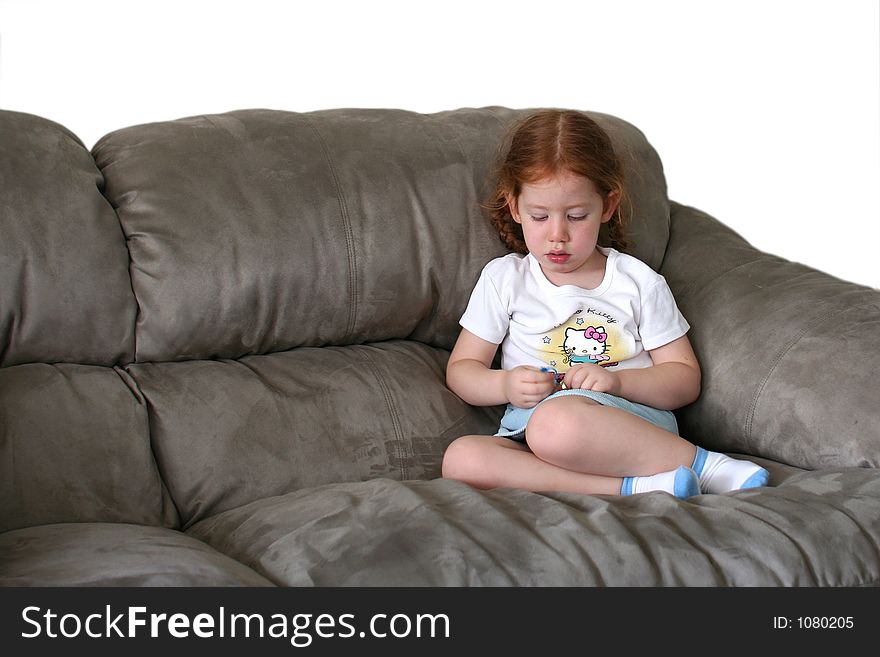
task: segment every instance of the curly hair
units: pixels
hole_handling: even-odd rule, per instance
[[[489,211],[491,220],[501,240],[509,250],[523,254],[528,253],[521,227],[511,216],[510,203],[521,194],[523,184],[536,182],[563,171],[568,171],[588,178],[605,199],[612,193],[618,194],[619,202],[613,215],[600,234],[599,244],[623,251],[629,245],[626,230],[630,212],[622,165],[613,148],[610,137],[593,119],[578,111],[549,109],[538,111],[514,125],[506,154],[501,159],[497,169],[497,181],[493,193],[484,207]]]

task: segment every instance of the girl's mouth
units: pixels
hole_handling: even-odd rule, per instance
[[[571,255],[566,253],[560,252],[552,252],[546,254],[546,258],[551,262],[555,264],[563,264],[567,262],[571,257]]]

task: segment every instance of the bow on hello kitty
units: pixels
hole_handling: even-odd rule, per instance
[[[605,331],[602,327],[594,327],[590,326],[585,329],[585,338],[593,339],[599,342],[605,342],[607,339],[607,335]]]

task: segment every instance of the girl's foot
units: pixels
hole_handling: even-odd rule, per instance
[[[621,487],[621,495],[628,495],[658,490],[669,493],[678,498],[685,498],[700,494],[700,483],[696,473],[690,468],[681,466],[675,470],[647,476],[624,477]]]
[[[769,479],[769,474],[767,470],[749,461],[733,459],[721,453],[709,451],[697,446],[696,456],[692,468],[699,478],[700,488],[703,493],[721,493],[736,490],[766,486]]]

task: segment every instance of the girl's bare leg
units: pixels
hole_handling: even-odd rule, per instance
[[[536,492],[547,491],[572,492],[588,494],[619,494],[622,481],[620,477],[603,476],[573,471],[553,464],[539,458],[524,445],[515,441],[500,437],[471,435],[458,438],[448,447],[444,456],[442,469],[444,477],[463,481],[478,488],[512,487]]]
[[[495,436],[465,436],[453,442],[444,455],[443,476],[464,481],[478,488],[511,487],[534,491],[564,491],[591,494],[620,494],[623,477],[642,479],[635,489],[641,488],[666,490],[685,497],[698,492],[696,478],[688,469],[693,482],[679,478],[677,470],[680,466],[690,467],[694,462],[696,447],[686,440],[626,411],[601,405],[586,397],[568,396],[545,401],[532,415],[526,428],[526,444]]]
[[[688,441],[624,410],[601,405],[588,398],[576,396],[565,396],[546,401],[539,406],[532,415],[527,426],[526,435],[528,446],[539,459],[563,469],[608,477],[644,476],[673,470],[680,466],[690,467],[694,462],[696,447]]]

